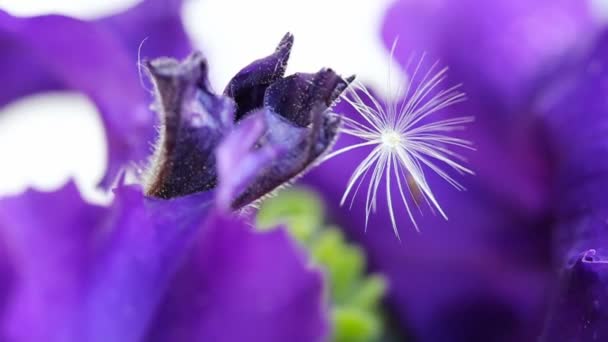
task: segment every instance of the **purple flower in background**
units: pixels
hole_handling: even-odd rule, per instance
[[[576,54],[545,74],[542,88],[533,101],[535,112],[540,114],[546,136],[552,152],[552,160],[555,166],[555,193],[559,195],[553,207],[555,216],[553,249],[555,264],[559,271],[557,285],[552,295],[546,323],[543,332],[543,341],[568,340],[590,341],[608,339],[608,258],[608,202],[604,193],[608,186],[608,163],[605,157],[608,150],[608,103],[606,99],[608,92],[608,33],[605,29]]]
[[[0,106],[27,95],[50,90],[74,90],[84,93],[94,102],[100,112],[109,144],[108,167],[102,184],[108,188],[125,164],[144,162],[149,153],[149,145],[154,139],[155,116],[148,108],[149,102],[148,95],[140,83],[137,65],[139,51],[144,58],[167,56],[183,57],[190,52],[191,48],[179,16],[182,0],[146,0],[123,13],[94,21],[84,21],[57,15],[48,15],[30,18],[16,18],[0,10],[0,71],[7,86],[0,93]]]
[[[447,0],[398,0],[393,3],[386,15],[382,33],[385,44],[389,45],[397,35],[401,41],[396,51],[397,61],[403,65],[413,52],[427,52],[431,58],[438,58],[450,68],[455,80],[462,82],[472,101],[486,103],[490,106],[505,106],[512,111],[517,105],[522,105],[529,95],[529,83],[537,70],[561,55],[573,46],[585,33],[596,26],[587,1],[565,0],[542,0],[531,2],[523,0],[511,1]],[[496,115],[488,112],[487,116]]]
[[[606,276],[605,272],[606,210],[601,194],[608,175],[602,164],[607,136],[604,123],[607,112],[604,63],[605,39],[592,40],[595,26],[585,3],[580,1],[433,1],[401,0],[394,3],[386,16],[383,35],[387,47],[399,36],[395,57],[409,73],[408,62],[415,52],[426,52],[429,59],[437,59],[450,67],[451,81],[461,82],[469,100],[444,112],[447,117],[474,115],[476,121],[466,133],[466,138],[474,142],[478,151],[464,154],[476,176],[461,179],[468,192],[458,193],[435,176],[427,180],[450,220],[426,214],[417,222],[423,233],[417,235],[405,212],[398,218],[403,244],[397,243],[390,230],[390,214],[380,205],[364,233],[365,200],[355,200],[351,211],[333,207],[335,217],[353,238],[365,246],[375,270],[385,274],[390,282],[389,305],[416,340],[429,341],[581,341],[606,339]],[[328,203],[336,205],[350,172],[366,156],[366,151],[352,151],[315,169],[305,178],[325,195]],[[355,109],[341,105],[336,111],[355,118]],[[346,135],[338,140],[336,149],[356,142]],[[574,61],[566,60],[569,54],[587,56]]]

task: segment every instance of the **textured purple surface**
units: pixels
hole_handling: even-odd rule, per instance
[[[243,189],[233,194],[223,193],[219,196],[234,195],[233,207],[238,208],[257,200],[307,171],[333,145],[341,119],[329,111],[353,77],[344,79],[331,69],[325,67],[316,73],[298,73],[282,77],[294,37],[289,33],[284,36],[274,53],[253,62],[240,71],[229,83],[224,95],[213,94],[208,85],[206,60],[201,53],[196,52],[181,61],[170,58],[160,58],[147,63],[147,68],[155,86],[156,99],[155,108],[161,116],[161,138],[158,143],[146,189],[147,195],[163,198],[172,198],[216,188],[218,166],[235,174],[227,180],[234,187]],[[263,156],[268,163],[264,168],[244,160],[237,162],[238,155],[228,155],[219,166],[214,152],[219,143],[236,126],[245,140],[231,142],[231,150],[245,152],[256,149],[259,158]],[[253,178],[245,184],[239,184],[244,173]],[[250,173],[251,169],[259,169],[257,174]],[[246,132],[252,128],[257,132]]]

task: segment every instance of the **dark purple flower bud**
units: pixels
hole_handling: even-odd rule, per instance
[[[315,109],[315,107],[322,111],[332,106],[339,96],[354,79],[354,75],[344,80],[331,69],[324,69],[315,74],[311,74],[297,73],[282,79],[278,81],[269,87],[264,98],[264,106],[283,116],[291,122],[297,125],[304,127],[310,125],[313,120],[311,114]]]
[[[171,59],[158,59],[147,64],[156,87],[157,109],[161,115],[161,135],[146,188],[146,194],[157,197],[170,198],[215,189],[217,181],[217,170],[215,150],[221,141],[234,127],[245,125],[256,132],[244,136],[254,137],[262,130],[252,146],[260,154],[265,154],[267,165],[255,165],[260,174],[249,174],[254,180],[249,186],[231,194],[234,208],[251,203],[305,172],[331,147],[337,135],[340,122],[339,116],[331,112],[331,107],[354,78],[343,79],[331,69],[325,69],[313,74],[299,73],[283,78],[285,66],[293,40],[291,35],[287,34],[272,55],[254,62],[239,72],[230,82],[226,89],[225,96],[212,94],[207,83],[207,66],[203,57],[197,52],[181,63]],[[236,176],[240,171],[235,165],[248,162],[235,160],[233,155],[226,155],[219,150],[220,158],[225,160],[221,167],[233,168]],[[239,142],[247,146],[251,143],[246,140]],[[238,140],[229,144],[238,147]]]
[[[269,87],[264,100],[265,106],[261,114],[265,116],[269,129],[262,143],[267,143],[280,147],[285,153],[270,166],[264,170],[258,178],[242,196],[235,201],[236,208],[259,198],[260,194],[265,194],[270,192],[286,182],[292,180],[305,172],[326,151],[332,146],[337,136],[340,120],[338,116],[328,112],[329,108],[353,79],[344,80],[329,69],[324,69],[315,74],[296,74],[280,80]]]

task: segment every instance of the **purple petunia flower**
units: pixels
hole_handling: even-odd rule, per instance
[[[214,94],[208,87],[206,59],[196,52],[181,62],[168,58],[153,59],[144,66],[155,88],[156,101],[152,108],[160,114],[160,136],[145,187],[118,185],[112,205],[103,208],[84,202],[72,182],[54,193],[28,192],[20,196],[0,200],[0,245],[4,246],[0,275],[6,285],[2,290],[4,306],[0,338],[13,341],[174,341],[178,340],[227,341],[321,341],[330,334],[321,273],[312,267],[283,230],[262,234],[253,232],[248,221],[234,218],[229,212],[247,206],[306,171],[333,144],[340,121],[329,109],[349,83],[328,68],[313,74],[296,74],[284,77],[285,66],[294,38],[288,33],[272,55],[250,63],[230,82],[224,95]],[[41,30],[55,28],[56,32],[79,28],[84,33],[115,45],[97,25],[59,16],[19,19],[5,15],[3,22],[17,44],[30,39],[49,48],[43,53],[57,53],[75,41],[39,37]],[[94,51],[70,60],[60,54],[55,62],[77,83],[64,85],[99,95],[92,86]],[[98,91],[109,100],[120,92],[132,91],[133,97],[124,97],[123,115],[140,115],[135,111],[143,99],[130,83],[116,83],[121,78],[108,78],[117,89]],[[124,125],[124,132],[143,140],[135,126]],[[106,177],[111,176],[123,160],[115,159]],[[117,111],[101,111],[108,122]],[[115,137],[115,126],[106,125],[110,136]],[[112,20],[136,13],[139,7]],[[27,59],[36,56],[32,51],[25,51]],[[130,151],[125,145],[117,151]]]
[[[307,261],[282,229],[263,234],[252,232],[247,223],[230,217],[228,204],[206,192],[167,201],[145,198],[139,187],[122,186],[116,189],[113,203],[108,207],[100,207],[83,202],[73,182],[54,193],[27,192],[20,196],[0,200],[0,242],[2,246],[3,312],[0,334],[3,341],[163,341],[189,340],[239,341],[248,340],[271,341],[317,341],[327,334],[320,273],[309,268]],[[229,143],[221,153],[238,153],[238,158],[250,158],[245,151],[234,150]],[[248,134],[250,126],[244,124],[231,140],[240,139]],[[219,191],[230,192],[237,189],[224,185]],[[233,174],[220,174],[220,178],[234,178]]]
[[[70,89],[85,92],[100,109],[110,144],[110,164],[102,184],[109,185],[124,167],[133,162],[143,165],[157,124],[140,81],[137,64],[151,78],[157,99],[151,108],[160,115],[160,135],[142,187],[119,185],[112,205],[103,208],[85,203],[71,183],[55,193],[32,192],[0,200],[0,270],[4,308],[0,339],[22,341],[105,340],[311,341],[327,339],[328,329],[321,278],[282,230],[264,234],[252,233],[247,220],[234,218],[230,212],[256,202],[305,173],[329,151],[341,130],[339,113],[355,120],[355,110],[347,103],[334,104],[353,78],[342,78],[330,69],[284,76],[294,37],[286,35],[272,54],[245,67],[228,84],[222,94],[213,93],[208,85],[206,59],[199,53],[192,53],[179,17],[180,1],[147,0],[125,13],[91,22],[56,16],[17,18],[0,12],[0,45],[4,59],[0,69],[12,86],[0,90],[0,105],[36,91]],[[428,212],[415,219],[422,232],[417,233],[406,212],[391,213],[381,204],[366,224],[367,206],[365,196],[354,199],[351,211],[338,205],[351,173],[366,157],[366,150],[353,150],[318,167],[303,179],[324,195],[331,216],[367,251],[373,270],[385,274],[390,284],[387,305],[400,331],[420,341],[580,341],[608,339],[608,260],[606,220],[608,208],[602,191],[608,186],[605,161],[607,134],[606,74],[607,32],[599,30],[584,2],[576,0],[446,0],[397,0],[387,13],[382,35],[387,46],[400,37],[394,57],[408,72],[410,56],[423,52],[450,68],[450,84],[462,83],[469,100],[436,114],[444,118],[474,115],[476,121],[462,136],[475,144],[477,151],[463,151],[468,167],[477,175],[458,179],[468,191],[459,193],[431,172],[425,180],[450,220]],[[402,242],[393,237],[391,217],[396,217]],[[353,137],[342,136],[335,147],[355,145]],[[382,203],[388,193],[380,187],[377,196]],[[417,205],[416,185],[407,184]]]

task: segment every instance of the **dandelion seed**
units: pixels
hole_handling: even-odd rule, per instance
[[[424,60],[424,55],[417,64],[406,85],[400,85],[396,92],[402,92],[402,101],[387,104],[374,97],[366,87],[357,82],[343,98],[347,102],[353,107],[363,120],[359,122],[351,118],[344,117],[343,133],[359,138],[362,142],[345,147],[328,155],[325,160],[365,146],[373,146],[372,150],[354,171],[347,185],[341,201],[342,206],[352,194],[351,205],[365,179],[369,179],[366,197],[366,229],[370,213],[376,211],[377,193],[384,179],[389,213],[394,232],[399,239],[392,196],[399,196],[416,230],[420,230],[412,212],[412,204],[418,207],[421,201],[426,202],[432,211],[437,210],[447,221],[447,217],[429,186],[423,168],[427,168],[438,175],[458,190],[465,190],[454,178],[439,167],[445,165],[461,174],[474,174],[471,170],[463,165],[465,159],[449,148],[454,147],[474,150],[472,143],[466,140],[450,136],[450,132],[464,129],[464,125],[473,121],[473,117],[467,116],[432,121],[427,118],[445,108],[465,100],[465,95],[458,85],[439,90],[447,76],[447,67],[437,71],[437,63],[433,64],[423,75],[421,71]],[[399,195],[391,193],[393,181],[397,186]],[[406,191],[410,194],[411,201],[406,198]]]

